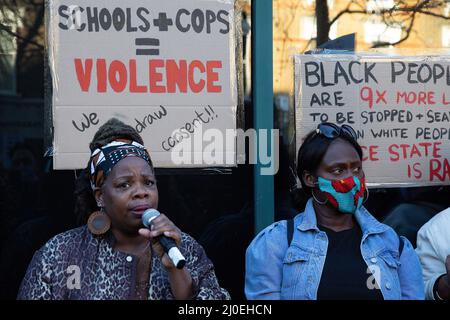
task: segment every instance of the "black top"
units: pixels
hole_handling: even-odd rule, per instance
[[[327,254],[318,290],[317,297],[318,300],[384,300],[380,289],[369,289],[367,285],[368,280],[371,274],[367,273],[368,267],[362,256],[360,247],[362,238],[362,231],[357,223],[354,228],[338,232],[329,229],[319,225],[319,229],[327,233],[328,241],[328,247]],[[370,279],[369,284],[374,282]]]

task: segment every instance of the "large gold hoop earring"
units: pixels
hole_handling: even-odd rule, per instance
[[[89,217],[87,224],[87,226],[91,233],[95,235],[100,235],[104,234],[110,229],[111,225],[111,221],[109,217],[103,210],[101,207],[101,211],[96,211],[92,213]]]

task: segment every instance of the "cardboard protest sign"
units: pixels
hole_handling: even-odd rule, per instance
[[[441,185],[450,184],[450,57],[434,56],[392,57],[369,55],[341,55],[297,55],[295,61],[296,140],[298,149],[305,135],[316,127],[319,122],[332,122],[340,125],[349,124],[357,131],[359,143],[363,146],[364,156],[364,169],[369,185],[378,187]]]
[[[171,157],[172,150],[184,140],[195,140],[197,136],[209,128],[214,128],[220,131],[236,128],[237,85],[236,81],[234,0],[202,0],[156,1],[137,0],[128,2],[116,0],[51,0],[49,4],[49,22],[47,26],[50,64],[53,86],[52,102],[54,134],[54,169],[72,169],[85,167],[89,157],[88,145],[97,129],[112,116],[134,127],[141,135],[156,167],[174,167]],[[230,144],[216,152],[235,159],[236,147]],[[202,154],[205,142],[200,138],[199,143],[194,144],[190,154]],[[205,166],[201,160],[184,166]]]

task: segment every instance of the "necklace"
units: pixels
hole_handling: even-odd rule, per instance
[[[141,250],[139,250],[139,252],[138,256],[141,256],[147,252],[147,250],[150,246],[150,241],[148,241],[147,245]]]
[[[150,242],[148,241],[147,245],[143,248],[138,250],[132,249],[121,249],[116,247],[115,249],[121,252],[129,255],[133,255],[139,257],[143,256],[148,250],[150,246]]]

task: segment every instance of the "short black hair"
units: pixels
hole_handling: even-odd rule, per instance
[[[297,161],[297,174],[302,186],[302,190],[310,197],[312,194],[311,188],[307,186],[303,180],[303,174],[305,171],[316,174],[318,168],[331,143],[337,139],[343,139],[352,145],[357,152],[362,161],[363,156],[363,152],[361,147],[355,139],[349,135],[344,133],[332,138],[328,138],[319,133],[316,133],[316,129],[307,134],[303,141],[304,141],[298,152]]]

